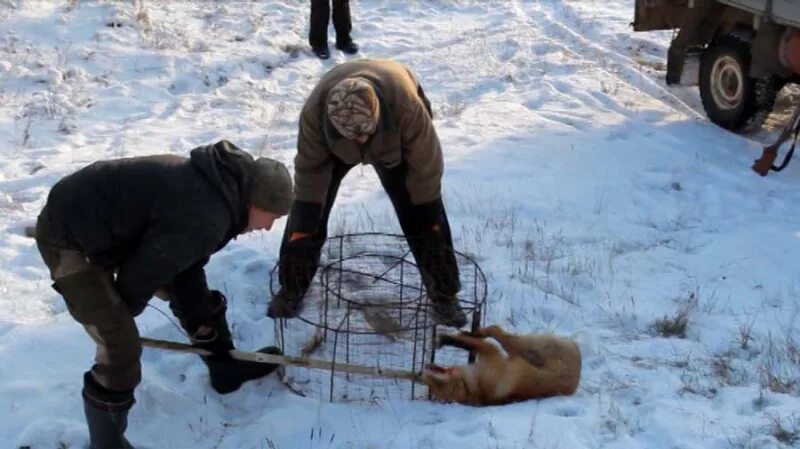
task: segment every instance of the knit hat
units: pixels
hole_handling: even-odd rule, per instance
[[[262,157],[255,160],[252,164],[251,172],[252,176],[252,184],[250,198],[251,205],[263,210],[281,215],[288,215],[294,198],[292,177],[284,164],[273,159]]]
[[[379,103],[377,95],[371,83],[362,78],[355,77],[345,79],[337,83],[329,92],[326,103],[328,117],[335,128],[345,139],[354,140],[361,135],[371,135],[375,131],[379,118]]]

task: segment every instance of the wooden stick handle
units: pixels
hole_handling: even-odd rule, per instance
[[[420,382],[421,378],[418,374],[410,371],[350,364],[336,363],[320,360],[296,357],[235,350],[231,350],[230,354],[233,359],[261,363],[299,366],[313,369],[332,370],[383,378],[403,379]],[[189,344],[141,337],[140,342],[145,347],[197,354],[203,356],[214,355],[211,351],[193,346]]]

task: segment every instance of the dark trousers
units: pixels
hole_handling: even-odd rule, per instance
[[[37,244],[41,255],[50,272],[55,286],[63,297],[70,315],[83,326],[96,345],[95,362],[91,369],[92,378],[103,388],[113,391],[133,391],[141,379],[141,367],[140,358],[142,350],[139,340],[139,334],[133,317],[121,299],[114,285],[113,273],[90,264],[79,250],[61,248],[37,239]]]
[[[309,43],[313,49],[327,46],[327,36],[329,20],[331,16],[331,0],[311,0],[311,7],[309,37]],[[332,0],[333,8],[333,23],[336,33],[336,43],[342,45],[348,44],[351,40],[350,34],[352,26],[350,13],[349,0]]]
[[[430,223],[423,223],[416,212],[406,186],[407,170],[405,164],[391,169],[375,166],[376,171],[383,187],[392,202],[402,230],[421,272],[428,292],[448,296],[454,296],[460,288],[458,267],[452,247],[452,238],[448,220],[441,199],[436,200],[440,203],[441,216],[435,222],[440,227],[436,241],[432,242],[430,237],[432,232]],[[307,280],[312,278],[318,266],[321,249],[327,238],[327,227],[331,210],[334,204],[342,179],[353,166],[337,161],[334,167],[326,198],[319,221],[311,236],[311,261],[312,268]],[[282,243],[280,254],[283,260],[291,234],[299,229],[300,216],[294,208],[289,216]],[[300,286],[303,294],[309,285]],[[439,295],[434,295],[434,301]]]
[[[141,380],[141,361],[142,347],[139,339],[140,335],[133,316],[116,289],[113,270],[91,264],[84,253],[80,250],[53,243],[53,239],[49,238],[49,219],[46,206],[37,220],[36,233],[37,247],[54,283],[53,287],[62,295],[70,315],[79,322],[96,345],[95,362],[88,375],[88,390],[92,395],[111,396],[116,392],[131,394]],[[180,318],[182,314],[177,305],[170,301],[174,314]],[[171,298],[163,293],[168,287],[156,294],[164,300]]]

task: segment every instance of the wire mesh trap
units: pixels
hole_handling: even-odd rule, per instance
[[[419,373],[426,363],[462,364],[468,361],[468,353],[454,348],[435,348],[434,343],[438,328],[434,320],[421,271],[414,260],[404,236],[384,233],[359,233],[330,237],[323,246],[320,264],[310,288],[304,298],[304,309],[298,318],[278,321],[275,326],[276,340],[286,355],[332,362],[330,370],[312,370],[288,366],[283,380],[295,391],[306,396],[315,396],[333,401],[362,401],[379,402],[386,399],[418,399],[427,397],[427,388],[410,380],[359,375],[347,372],[348,364]],[[458,298],[474,329],[481,325],[487,293],[486,278],[477,263],[467,255],[454,250],[460,273],[461,288]],[[271,274],[270,288],[273,295],[280,289],[276,265]]]

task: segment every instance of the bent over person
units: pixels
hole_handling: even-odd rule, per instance
[[[170,307],[195,346],[212,351],[214,355],[201,357],[209,369],[211,385],[220,394],[236,391],[243,382],[268,375],[276,366],[233,360],[228,353],[234,346],[226,318],[226,300],[220,292],[208,288],[204,268],[210,256],[243,232],[270,229],[275,219],[288,213],[293,196],[291,176],[283,163],[267,158],[255,159],[225,140],[194,149],[188,158],[170,154],[96,162],[62,179],[53,187],[36,223],[36,243],[54,281],[54,288],[64,297],[70,315],[82,325],[98,347],[93,367],[84,374],[82,394],[92,449],[132,448],[124,435],[128,412],[134,403],[134,390],[141,380],[141,345],[134,317],[140,314],[154,295],[169,300]],[[260,352],[278,354],[278,348],[267,347]]]
[[[441,180],[443,172],[443,156],[439,140],[434,129],[430,104],[412,73],[404,66],[394,61],[363,59],[342,64],[329,71],[312,91],[301,112],[295,166],[295,202],[290,213],[280,252],[279,277],[281,287],[270,303],[267,313],[272,318],[295,317],[301,310],[302,300],[318,267],[321,248],[327,236],[328,219],[342,179],[353,166],[362,163],[373,165],[384,188],[391,200],[408,243],[422,274],[436,320],[442,324],[458,327],[466,325],[466,316],[460,308],[456,295],[460,288],[458,267],[452,248],[452,238],[441,196]]]

